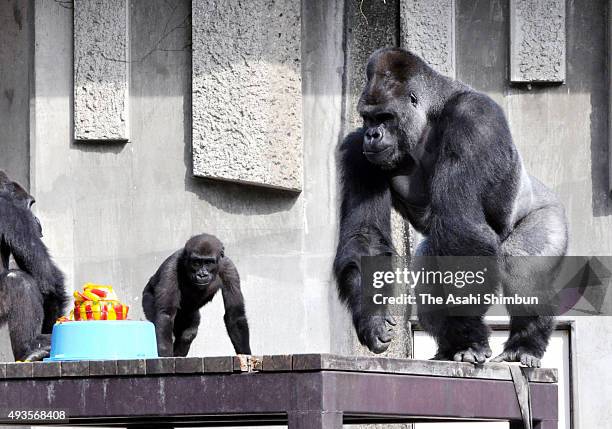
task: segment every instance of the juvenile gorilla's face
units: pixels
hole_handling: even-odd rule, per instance
[[[184,248],[183,258],[184,268],[189,278],[191,284],[198,287],[205,287],[209,285],[216,279],[219,269],[219,262],[224,255],[223,250],[223,246],[220,241],[209,235],[203,234],[191,238],[186,244]]]
[[[402,163],[417,146],[427,127],[427,114],[422,101],[425,97],[420,87],[424,87],[423,78],[417,71],[421,65],[417,58],[405,51],[395,50],[376,51],[370,58],[367,68],[367,82],[358,103],[358,110],[364,122],[363,152],[368,161],[386,170],[392,170]]]
[[[192,284],[199,286],[209,286],[215,279],[218,272],[218,255],[191,253],[188,259],[188,267]]]

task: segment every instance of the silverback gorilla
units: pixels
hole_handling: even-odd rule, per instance
[[[417,56],[400,48],[385,48],[372,53],[367,66],[367,82],[358,103],[358,110],[363,119],[364,126],[347,136],[339,147],[342,187],[339,240],[334,266],[340,296],[350,309],[360,342],[376,353],[385,352],[394,336],[392,318],[384,314],[368,314],[361,305],[361,256],[393,255],[390,233],[390,211],[392,204],[424,237],[416,253],[425,256],[557,256],[565,254],[567,246],[567,223],[562,205],[542,183],[527,174],[514,144],[502,109],[489,97],[436,72]],[[489,331],[483,321],[483,315],[471,317],[450,317],[419,309],[419,320],[423,328],[436,339],[438,347],[435,359],[481,363],[491,356],[488,340]],[[529,366],[539,366],[554,326],[554,318],[534,315],[521,317],[512,316],[510,333],[503,352],[495,361],[518,361]],[[512,291],[512,282],[501,282],[505,292]],[[512,278],[514,273],[505,273],[506,278]]]
[[[240,284],[239,274],[234,264],[224,253],[223,244],[214,236],[207,234],[200,234],[189,239],[184,247],[167,258],[148,282],[143,292],[143,308],[147,319],[155,324],[159,356],[186,356],[197,333],[200,320],[199,310],[214,298],[216,293],[221,289],[225,308],[224,322],[231,341],[237,354],[251,354],[249,339],[249,331]]]
[[[63,276],[51,259],[45,246],[41,240],[42,230],[40,223],[30,210],[34,200],[18,183],[11,181],[5,173],[0,170],[0,324],[8,323],[13,354],[16,360],[39,360],[49,355],[50,346],[50,335],[56,319],[61,316],[68,298],[65,292]],[[9,269],[9,260],[12,255],[19,269]]]

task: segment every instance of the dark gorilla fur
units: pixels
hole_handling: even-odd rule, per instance
[[[17,183],[10,180],[4,172],[0,172],[0,324],[8,323],[13,353],[16,360],[39,360],[49,355],[50,335],[56,319],[62,315],[68,298],[65,291],[63,275],[50,258],[48,251],[41,239],[42,233],[41,225],[30,209],[35,199]],[[12,254],[18,269],[9,269],[9,261]]]
[[[567,245],[567,225],[563,207],[555,196],[540,182],[527,174],[514,144],[502,109],[489,97],[434,71],[418,56],[399,48],[385,48],[373,53],[367,65],[367,81],[357,107],[364,121],[363,127],[346,137],[339,149],[342,184],[339,241],[334,265],[340,296],[350,309],[360,342],[376,353],[386,350],[394,336],[391,319],[384,314],[368,314],[361,304],[361,256],[392,255],[390,212],[392,204],[424,237],[416,254],[428,256],[558,256],[566,254]],[[436,338],[438,346],[437,359],[482,362],[491,355],[488,340],[489,332],[481,317],[444,317],[419,307],[419,320],[425,330]],[[496,360],[517,361],[530,366],[539,366],[555,324],[552,317],[511,317],[511,332],[503,352]],[[530,276],[512,272],[506,264],[506,272],[501,274],[503,290],[508,294],[528,285]]]
[[[231,341],[237,354],[251,354],[249,339],[249,328],[245,312],[244,301],[240,288],[240,277],[234,264],[224,253],[224,246],[214,235],[202,234],[193,237],[179,250],[165,260],[147,284],[143,292],[143,308],[147,319],[155,324],[159,356],[186,356],[197,333],[200,321],[200,308],[209,303],[220,289],[222,293],[225,309],[224,322]]]

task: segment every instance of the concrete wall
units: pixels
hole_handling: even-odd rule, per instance
[[[127,12],[128,4],[127,0],[79,0],[73,3],[74,67],[74,139],[80,141],[127,141],[129,137],[128,106],[129,42]]]
[[[190,13],[190,1],[136,0],[129,1],[130,63],[130,144],[73,143],[73,115],[72,11],[70,2],[41,0],[0,2],[0,74],[0,166],[31,188],[37,199],[37,212],[45,228],[45,240],[72,289],[87,281],[112,283],[126,302],[132,305],[132,318],[142,317],[139,292],[161,261],[193,234],[204,231],[219,235],[240,270],[252,328],[253,352],[258,353],[321,351],[354,352],[357,344],[346,312],[338,302],[330,271],[336,240],[337,198],[335,147],[342,135],[355,123],[354,100],[362,76],[357,66],[368,51],[354,41],[372,34],[373,25],[384,29],[369,41],[374,45],[398,43],[399,3],[388,0],[346,4],[341,1],[302,2],[302,74],[304,174],[303,190],[299,195],[243,185],[211,181],[192,177]],[[608,194],[608,85],[606,27],[610,24],[605,1],[568,0],[566,4],[567,42],[566,85],[509,86],[509,6],[505,0],[456,0],[455,69],[458,78],[491,95],[507,112],[515,140],[530,171],[555,189],[565,201],[571,225],[571,253],[612,255],[612,211]],[[604,427],[611,420],[612,372],[608,370],[612,335],[611,320],[582,318],[576,321],[573,354],[575,358],[574,399],[576,422],[583,428]],[[203,313],[201,330],[191,354],[204,355],[233,353],[222,323],[222,303],[218,297]],[[28,57],[35,58],[36,70],[28,81]],[[21,18],[29,14],[35,25],[35,31]],[[347,59],[354,68],[344,69]]]
[[[198,176],[298,191],[302,190],[302,138],[303,132],[301,62],[302,58],[301,43],[301,0],[264,0],[211,2],[207,0],[192,0],[192,138],[194,175]]]

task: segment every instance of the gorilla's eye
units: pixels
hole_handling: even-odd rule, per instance
[[[415,94],[414,93],[410,93],[410,100],[414,107],[415,106],[416,106],[418,102],[418,100]]]
[[[375,115],[375,121],[380,124],[388,122],[390,122],[394,119],[394,115],[390,113],[380,113]]]

